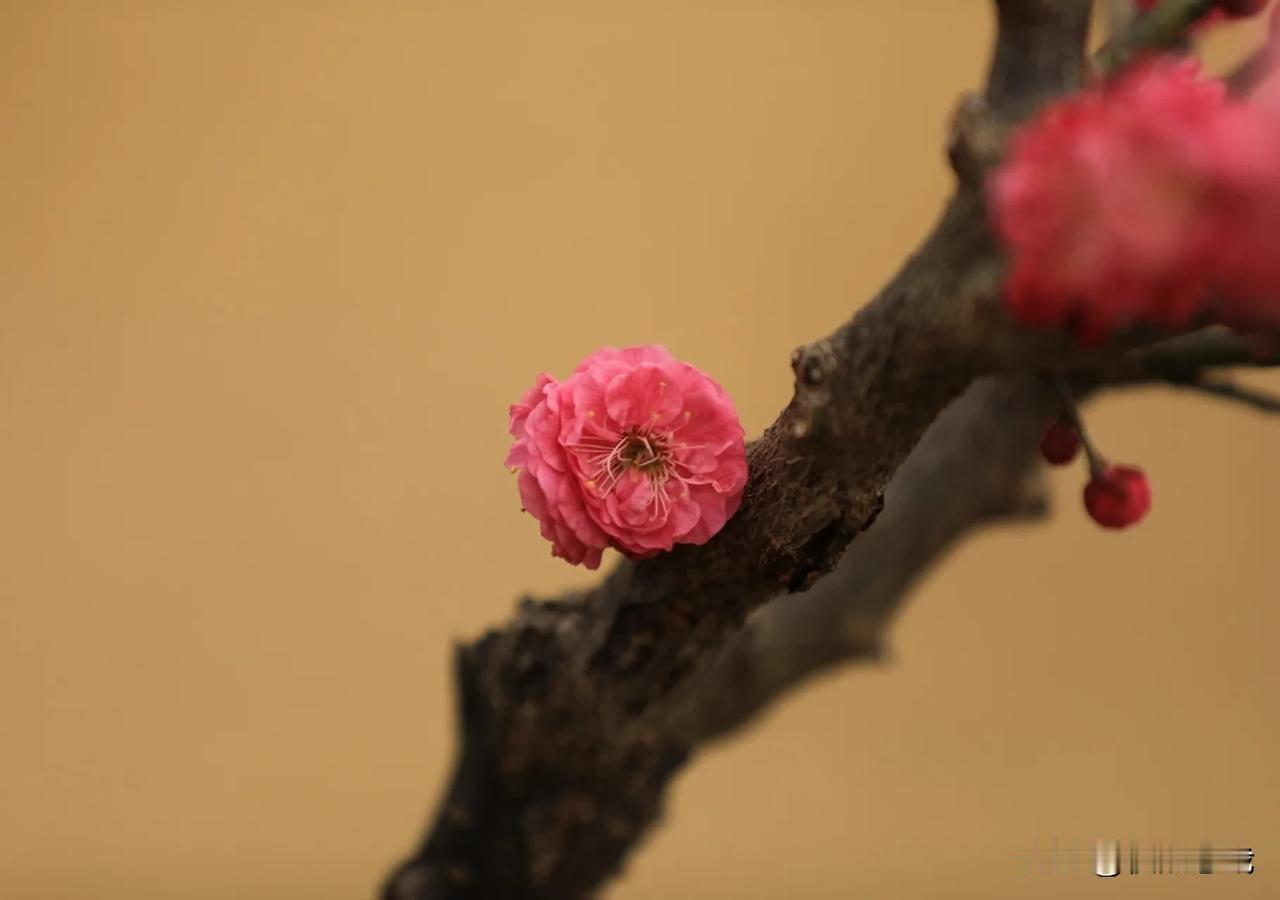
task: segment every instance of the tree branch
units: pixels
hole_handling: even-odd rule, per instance
[[[1076,87],[1083,80],[1084,58],[1084,40],[1092,5],[1090,0],[996,0],[997,16],[997,36],[985,92],[986,103],[1009,121],[1018,121],[1026,117],[1047,99]]]
[[[979,167],[956,166],[961,183],[930,237],[873,301],[833,334],[794,352],[795,393],[788,407],[748,452],[750,479],[739,511],[713,540],[636,563],[623,561],[594,589],[543,602],[523,601],[511,622],[456,650],[461,748],[451,787],[424,841],[384,886],[387,900],[434,898],[577,898],[592,895],[659,816],[665,785],[699,744],[735,725],[814,665],[794,653],[806,634],[819,662],[874,651],[885,623],[918,573],[970,526],[1004,516],[1035,515],[1042,505],[1027,449],[1045,418],[1046,392],[1033,373],[1050,364],[1092,379],[1141,377],[1141,350],[1078,351],[1063,335],[1025,333],[1007,318],[1001,299],[1002,257],[989,231]],[[1000,0],[997,46],[981,108],[996,123],[1011,123],[1079,83],[1090,5],[1088,0]],[[839,575],[813,588],[837,563],[852,539],[875,523],[899,467],[882,526],[863,534]],[[965,130],[983,125],[983,115],[958,120],[960,148],[983,145]],[[840,638],[821,649],[814,626],[838,621]],[[724,680],[759,665],[759,678]],[[940,504],[937,489],[945,483],[954,503]]]
[[[768,604],[756,613],[722,653],[698,690],[688,729],[699,741],[718,737],[746,723],[777,696],[836,666],[880,658],[885,629],[913,586],[963,535],[986,523],[1038,520],[1048,512],[1048,500],[1036,449],[1038,436],[1057,408],[1056,392],[1045,378],[1030,375],[981,379],[940,416],[894,478],[886,495],[885,509],[874,525],[851,545],[836,571],[803,595]]]
[[[1052,379],[1041,374],[982,378],[942,413],[895,476],[886,494],[885,510],[873,526],[853,542],[836,570],[803,595],[761,607],[726,648],[698,689],[688,728],[699,742],[725,736],[749,722],[773,701],[819,675],[848,664],[878,661],[884,654],[884,633],[915,585],[961,539],[982,526],[1039,521],[1050,511],[1037,440],[1046,424],[1060,413],[1061,402]],[[1261,354],[1258,343],[1216,328],[1190,334],[1129,354],[1102,368],[1082,367],[1073,378],[1076,396],[1081,399],[1101,388],[1148,383],[1166,383],[1195,388],[1269,412],[1280,411],[1280,398],[1206,378],[1220,367],[1275,366],[1275,357]]]
[[[1113,36],[1125,30],[1132,24],[1139,14],[1139,9],[1135,0],[1104,0],[1107,19],[1107,33]]]

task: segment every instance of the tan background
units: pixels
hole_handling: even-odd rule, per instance
[[[803,2],[112,2],[3,4],[0,23],[0,895],[9,898],[362,898],[415,834],[450,759],[447,644],[505,617],[518,591],[548,591],[592,577],[550,558],[502,466],[506,407],[543,367],[562,374],[598,344],[659,340],[717,375],[736,397],[750,434],[766,426],[789,394],[788,350],[836,325],[888,275],[934,215],[949,183],[939,150],[945,115],[960,90],[978,83],[990,32],[983,0]],[[926,585],[896,631],[894,664],[834,677],[777,710],[747,737],[706,754],[676,786],[670,823],[636,857],[614,898],[1161,896],[1275,897],[1280,860],[1280,714],[1277,710],[1276,424],[1238,409],[1154,390],[1106,400],[1092,420],[1113,454],[1148,466],[1158,497],[1148,524],[1119,536],[1091,528],[1078,508],[1079,471],[1055,474],[1062,510],[1052,525],[974,538]],[[1034,841],[1109,836],[1194,843],[1201,838],[1252,843],[1260,857],[1253,879],[1075,879],[1027,876],[1011,858]]]

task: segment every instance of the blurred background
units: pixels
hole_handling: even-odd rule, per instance
[[[7,898],[364,898],[414,839],[445,778],[452,750],[449,645],[505,618],[520,591],[548,592],[597,577],[552,559],[503,466],[507,407],[543,369],[561,375],[601,344],[660,341],[721,379],[756,435],[790,396],[789,350],[830,330],[878,288],[929,225],[950,185],[941,152],[945,118],[959,93],[979,84],[992,32],[986,0],[564,2],[296,0],[33,3],[0,3],[0,894]],[[1276,529],[1280,428],[1252,412],[1166,391],[1143,389],[1099,401],[1090,422],[1108,451],[1151,472],[1157,503],[1144,526],[1118,536],[1092,527],[1079,508],[1080,470],[1053,473],[1059,509],[1051,524],[975,535],[925,583],[895,630],[890,664],[840,673],[788,700],[741,738],[708,751],[676,783],[668,822],[635,856],[611,898],[1165,896],[1276,896],[1280,819]],[[1241,843],[1259,854],[1254,877],[1073,878],[1026,875],[1014,854],[1054,839]],[[1216,37],[1211,56],[1225,61],[1247,44],[1247,28]]]

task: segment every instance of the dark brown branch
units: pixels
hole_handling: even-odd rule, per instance
[[[1083,38],[1091,12],[1092,0],[996,0],[998,23],[996,44],[985,92],[987,103],[1009,121],[1022,120],[1047,99],[1075,87],[1082,81],[1084,67]]]
[[[980,379],[936,420],[890,484],[883,513],[872,527],[853,542],[836,570],[803,595],[763,606],[728,645],[698,689],[688,728],[699,742],[717,738],[749,722],[778,697],[835,668],[882,658],[886,630],[915,583],[961,539],[983,525],[1034,522],[1048,514],[1048,501],[1037,444],[1042,428],[1062,410],[1058,387],[1043,375],[1022,375]],[[1171,340],[1125,356],[1102,370],[1086,365],[1073,375],[1078,400],[1107,385],[1166,383],[1191,386],[1212,385],[1211,393],[1224,399],[1243,401],[1268,413],[1280,410],[1280,398],[1206,379],[1220,367],[1275,366],[1275,358],[1260,356],[1258,343],[1225,331],[1211,329]]]
[[[953,202],[932,238],[878,299],[832,336],[795,353],[796,395],[781,417],[749,451],[751,479],[740,511],[712,541],[700,547],[684,547],[642,563],[619,565],[600,586],[583,596],[522,605],[513,622],[458,652],[466,740],[450,797],[421,851],[388,883],[387,897],[586,897],[609,875],[658,815],[665,783],[693,748],[679,721],[694,682],[750,612],[781,592],[804,590],[834,566],[847,543],[877,516],[888,480],[938,412],[982,370],[1020,349],[990,294],[988,279],[974,277],[972,262],[992,255],[977,197],[970,192]]]
[[[582,897],[595,891],[659,814],[666,781],[693,749],[679,713],[691,700],[691,687],[750,612],[781,591],[803,590],[834,566],[848,541],[878,515],[887,481],[940,410],[982,371],[1032,356],[994,303],[994,253],[978,189],[963,186],[926,244],[873,303],[831,336],[795,353],[796,395],[781,417],[750,450],[751,479],[740,511],[714,540],[637,564],[622,563],[599,587],[583,596],[522,605],[512,623],[457,651],[464,741],[452,789],[422,847],[386,884],[388,898],[457,897]],[[1049,34],[1059,35],[1055,58],[1080,57],[1087,15],[1082,2],[1054,4],[1016,19],[1050,45]],[[1077,67],[1061,65],[1015,77],[1016,55],[994,65],[1001,103],[1027,102],[1066,89]]]
[[[511,621],[456,652],[462,746],[452,785],[423,843],[385,885],[388,900],[431,898],[575,898],[589,896],[609,877],[659,816],[666,783],[700,743],[750,712],[751,704],[716,719],[705,705],[720,655],[737,640],[748,617],[779,595],[805,591],[834,568],[852,539],[877,520],[891,479],[913,452],[909,478],[898,478],[886,534],[905,535],[910,515],[931,521],[893,570],[873,569],[875,530],[858,539],[873,544],[846,584],[811,590],[805,601],[782,597],[771,605],[779,609],[857,590],[863,617],[850,638],[875,647],[880,629],[917,571],[974,522],[1036,509],[1035,486],[991,469],[985,477],[947,476],[974,489],[953,511],[920,511],[930,496],[915,486],[999,440],[1014,472],[1025,468],[1023,440],[1043,411],[1026,373],[1050,364],[1131,372],[1121,350],[1082,355],[1060,335],[1026,335],[1006,318],[999,298],[1002,260],[989,232],[978,169],[958,168],[962,183],[930,237],[875,300],[832,335],[794,352],[795,394],[778,419],[749,450],[750,479],[740,511],[710,543],[619,566],[595,589],[545,602],[524,601]],[[1086,0],[1002,0],[996,52],[982,107],[995,123],[1011,123],[1079,82],[1090,3]],[[972,390],[955,415],[938,415],[976,380],[995,373],[1008,375]],[[983,437],[1002,422],[1009,428],[1000,439]],[[916,448],[928,430],[940,436]]]
[[[1135,0],[1105,0],[1106,20],[1107,33],[1112,36],[1119,34],[1128,28],[1139,15],[1139,9]]]
[[[891,482],[883,514],[851,546],[835,572],[801,596],[766,605],[749,619],[742,632],[729,644],[697,691],[697,701],[690,713],[690,731],[700,740],[715,738],[747,722],[777,696],[802,684],[807,678],[847,663],[876,659],[881,655],[885,629],[916,581],[960,538],[982,524],[1039,519],[1049,508],[1036,448],[1038,436],[1057,408],[1056,394],[1044,378],[1027,375],[981,379],[940,416]]]
[[[1277,355],[1280,344],[1269,334],[1242,335],[1220,327],[1213,327],[1166,340],[1138,352],[1127,355],[1120,363],[1131,367],[1136,377],[1170,381],[1197,377],[1208,369],[1228,367],[1274,367],[1280,359]]]

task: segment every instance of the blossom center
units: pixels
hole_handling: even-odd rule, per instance
[[[666,436],[637,428],[632,428],[623,433],[608,452],[598,454],[590,461],[596,464],[595,483],[603,493],[610,493],[626,473],[633,470],[648,478],[654,490],[655,497],[666,494],[664,485],[674,468],[672,455]]]
[[[669,455],[662,437],[655,434],[645,434],[638,431],[633,431],[621,437],[616,450],[617,460],[624,466],[644,471],[654,477],[660,475],[665,478],[665,471]]]
[[[584,451],[590,477],[586,486],[603,496],[612,493],[622,478],[633,471],[649,479],[654,501],[662,508],[666,502],[666,482],[676,471],[675,451],[684,446],[674,442],[673,435],[641,427],[631,427],[620,435],[586,440],[578,444],[576,449]]]

